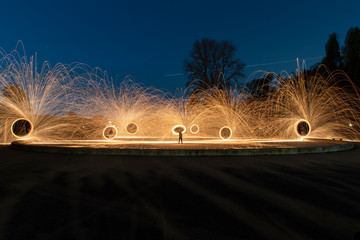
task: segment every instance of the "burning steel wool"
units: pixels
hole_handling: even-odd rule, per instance
[[[358,90],[343,72],[328,73],[325,67],[319,68],[317,72],[310,74],[299,70],[295,76],[286,74],[278,75],[271,73],[274,78],[265,86],[259,86],[258,91],[250,91],[245,88],[222,90],[214,88],[197,94],[196,99],[186,91],[178,91],[174,96],[153,88],[146,88],[127,77],[118,87],[102,69],[94,69],[84,64],[57,64],[53,66],[45,61],[39,69],[35,58],[26,56],[22,47],[9,54],[1,51],[0,70],[0,126],[0,139],[3,144],[18,139],[31,139],[35,141],[72,140],[143,141],[158,142],[175,141],[180,131],[184,135],[184,139],[194,139],[205,142],[212,139],[226,142],[226,140],[296,140],[305,138],[326,138],[359,139],[359,97]],[[261,94],[264,87],[268,88],[265,94]]]

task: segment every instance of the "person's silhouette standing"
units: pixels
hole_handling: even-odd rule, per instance
[[[179,131],[179,139],[178,143],[181,144],[179,143],[183,144],[183,140],[182,133],[183,132]]]

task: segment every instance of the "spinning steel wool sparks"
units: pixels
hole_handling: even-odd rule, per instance
[[[279,76],[273,73],[273,77],[267,86],[258,86],[263,95],[245,88],[224,90],[214,88],[200,93],[195,100],[185,92],[178,91],[174,96],[156,89],[143,87],[127,77],[119,86],[115,86],[113,80],[103,71],[97,68],[93,69],[84,64],[60,65],[51,66],[47,61],[39,68],[35,57],[28,58],[20,51],[14,51],[9,54],[2,52],[0,63],[0,89],[2,90],[0,100],[0,138],[2,143],[8,143],[14,140],[25,138],[44,142],[58,140],[93,140],[153,142],[158,141],[162,142],[175,141],[180,130],[184,135],[184,141],[189,140],[205,143],[209,140],[255,141],[260,140],[297,140],[305,137],[359,139],[359,97],[357,89],[343,72],[328,73],[325,67],[319,68],[317,72],[310,74],[299,70],[296,75]]]

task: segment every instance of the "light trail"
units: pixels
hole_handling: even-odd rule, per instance
[[[214,88],[197,94],[202,97],[190,98],[187,89],[172,95],[153,88],[146,88],[140,84],[134,83],[129,76],[117,87],[114,82],[103,70],[78,63],[69,65],[59,64],[52,66],[47,62],[38,65],[36,58],[23,56],[14,50],[11,54],[3,53],[0,59],[0,88],[2,92],[0,99],[0,138],[2,143],[8,143],[17,139],[14,135],[13,123],[18,119],[26,119],[31,124],[31,129],[25,137],[34,142],[49,143],[59,141],[74,143],[94,141],[94,144],[99,144],[99,140],[104,139],[104,144],[173,144],[177,142],[178,133],[175,128],[182,127],[184,144],[247,144],[265,145],[269,143],[279,144],[294,141],[308,140],[302,138],[349,139],[360,139],[360,111],[358,105],[360,101],[359,90],[343,72],[338,71],[331,73],[323,66],[309,76],[300,68],[295,76],[282,77],[275,74],[271,86],[260,86],[252,91],[241,89],[222,90]],[[299,134],[299,122],[305,122],[306,134]],[[351,94],[341,87],[341,83],[349,87]],[[288,61],[265,63],[268,64],[283,64]]]

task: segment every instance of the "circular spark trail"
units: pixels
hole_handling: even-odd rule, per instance
[[[192,126],[191,124],[190,131],[192,134],[197,134],[198,133],[200,129],[198,125],[197,124],[193,124]]]
[[[295,125],[294,126],[295,133],[300,137],[306,137],[310,135],[311,131],[311,127],[310,123],[306,120],[304,119],[300,119],[302,120],[297,121]]]
[[[111,140],[115,138],[117,136],[118,132],[117,128],[113,126],[110,126],[106,127],[103,131],[103,137],[106,139]]]
[[[138,131],[138,127],[137,124],[133,123],[129,123],[126,127],[126,131],[130,134],[134,134]]]
[[[11,132],[15,137],[20,138],[26,137],[30,136],[33,130],[33,126],[31,122],[27,119],[23,118],[19,118],[12,123],[11,128]]]
[[[223,127],[219,130],[219,135],[221,139],[226,140],[230,139],[232,135],[232,131],[230,127],[225,126]]]
[[[226,90],[208,86],[202,91],[192,94],[191,89],[179,90],[173,95],[153,88],[147,88],[127,76],[119,85],[100,68],[92,68],[84,64],[57,64],[52,66],[47,61],[40,65],[33,56],[28,59],[21,48],[10,53],[0,52],[0,143],[7,143],[25,136],[37,141],[64,140],[82,141],[106,139],[136,139],[140,141],[156,141],[171,142],[179,132],[185,133],[188,126],[190,134],[185,137],[190,142],[194,140],[206,142],[210,139],[226,144],[232,141],[247,139],[262,140],[296,140],[303,137],[349,139],[360,139],[360,123],[359,90],[342,71],[329,72],[326,67],[322,66],[312,72],[299,68],[295,75],[283,73],[279,74],[258,71],[253,74],[255,80],[247,82],[244,88],[230,88]]]
[[[183,125],[177,125],[172,128],[172,132],[174,135],[178,135],[181,131],[181,133],[185,133],[186,131],[186,127]]]

